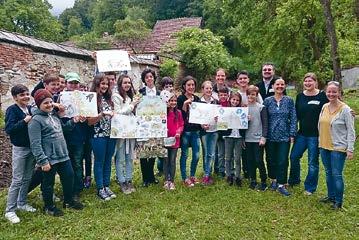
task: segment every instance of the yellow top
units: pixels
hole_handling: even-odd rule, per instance
[[[319,121],[320,125],[319,132],[319,147],[322,148],[332,151],[334,150],[332,141],[331,132],[331,123],[335,115],[339,112],[340,112],[344,104],[340,104],[338,108],[333,112],[330,112],[329,108],[329,104],[324,106],[323,107],[323,111],[321,116],[320,117]],[[340,151],[342,150],[336,149],[336,151]]]

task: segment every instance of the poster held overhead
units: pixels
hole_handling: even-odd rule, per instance
[[[113,72],[120,71],[126,71],[131,70],[130,60],[127,51],[121,50],[102,50],[96,52],[97,65],[99,73],[100,72],[108,72],[115,71]]]

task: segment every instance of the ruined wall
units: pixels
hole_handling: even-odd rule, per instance
[[[8,106],[12,104],[12,98],[10,92],[11,87],[19,83],[26,85],[31,91],[36,84],[41,80],[46,72],[50,69],[57,69],[62,74],[72,71],[79,73],[80,77],[86,82],[91,81],[94,73],[94,61],[87,61],[70,57],[66,57],[44,53],[36,52],[29,48],[8,43],[0,42],[0,89],[1,97],[0,102],[2,111],[4,111]]]

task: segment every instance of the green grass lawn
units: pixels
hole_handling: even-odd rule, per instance
[[[328,205],[320,204],[317,199],[326,195],[326,190],[323,167],[321,163],[319,186],[318,190],[313,196],[305,196],[303,186],[290,189],[293,194],[289,197],[282,197],[278,193],[269,191],[259,192],[248,189],[248,182],[241,188],[227,186],[224,180],[217,180],[215,185],[207,187],[197,186],[191,189],[183,187],[180,183],[179,171],[177,171],[177,189],[173,192],[164,191],[162,186],[140,187],[141,181],[138,163],[135,167],[135,183],[138,187],[136,193],[128,196],[119,193],[119,189],[114,180],[111,188],[117,193],[118,197],[108,202],[101,202],[95,195],[94,187],[84,191],[82,197],[86,208],[82,211],[65,210],[65,216],[57,218],[48,216],[39,211],[35,213],[18,213],[22,223],[13,226],[3,218],[6,199],[6,190],[0,191],[0,234],[0,239],[359,239],[359,179],[357,175],[359,171],[359,145],[357,141],[355,159],[346,163],[344,174],[346,187],[345,191],[343,211],[331,211]],[[29,195],[29,202],[40,210],[43,206],[38,189]],[[302,161],[302,179],[307,173],[306,155]],[[202,162],[200,161],[197,173],[199,178],[202,173]],[[357,135],[359,132],[359,121],[356,125]],[[57,193],[61,193],[59,185],[57,183]]]

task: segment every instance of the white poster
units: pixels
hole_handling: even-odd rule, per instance
[[[218,130],[237,129],[247,129],[248,127],[248,108],[246,107],[222,107],[218,108],[218,119],[217,128]]]
[[[143,96],[140,103],[137,105],[136,112],[136,116],[125,116],[116,114],[112,119],[111,126],[111,138],[141,138],[145,139],[154,138],[163,138],[167,137],[167,105],[161,100],[159,96],[155,96],[151,97],[147,96]]]
[[[218,116],[218,112],[217,110],[219,106],[217,105],[204,103],[198,102],[192,102],[189,108],[189,123],[202,124],[213,124],[213,121],[216,116]]]
[[[98,71],[101,72],[120,71],[131,70],[130,60],[127,51],[119,50],[102,50],[96,52],[96,56]]]
[[[73,118],[71,117],[77,116],[94,117],[98,115],[97,104],[97,96],[95,92],[86,92],[80,91],[74,90],[76,91],[65,91],[60,93],[60,104],[62,104],[65,108],[65,113],[64,117]]]

